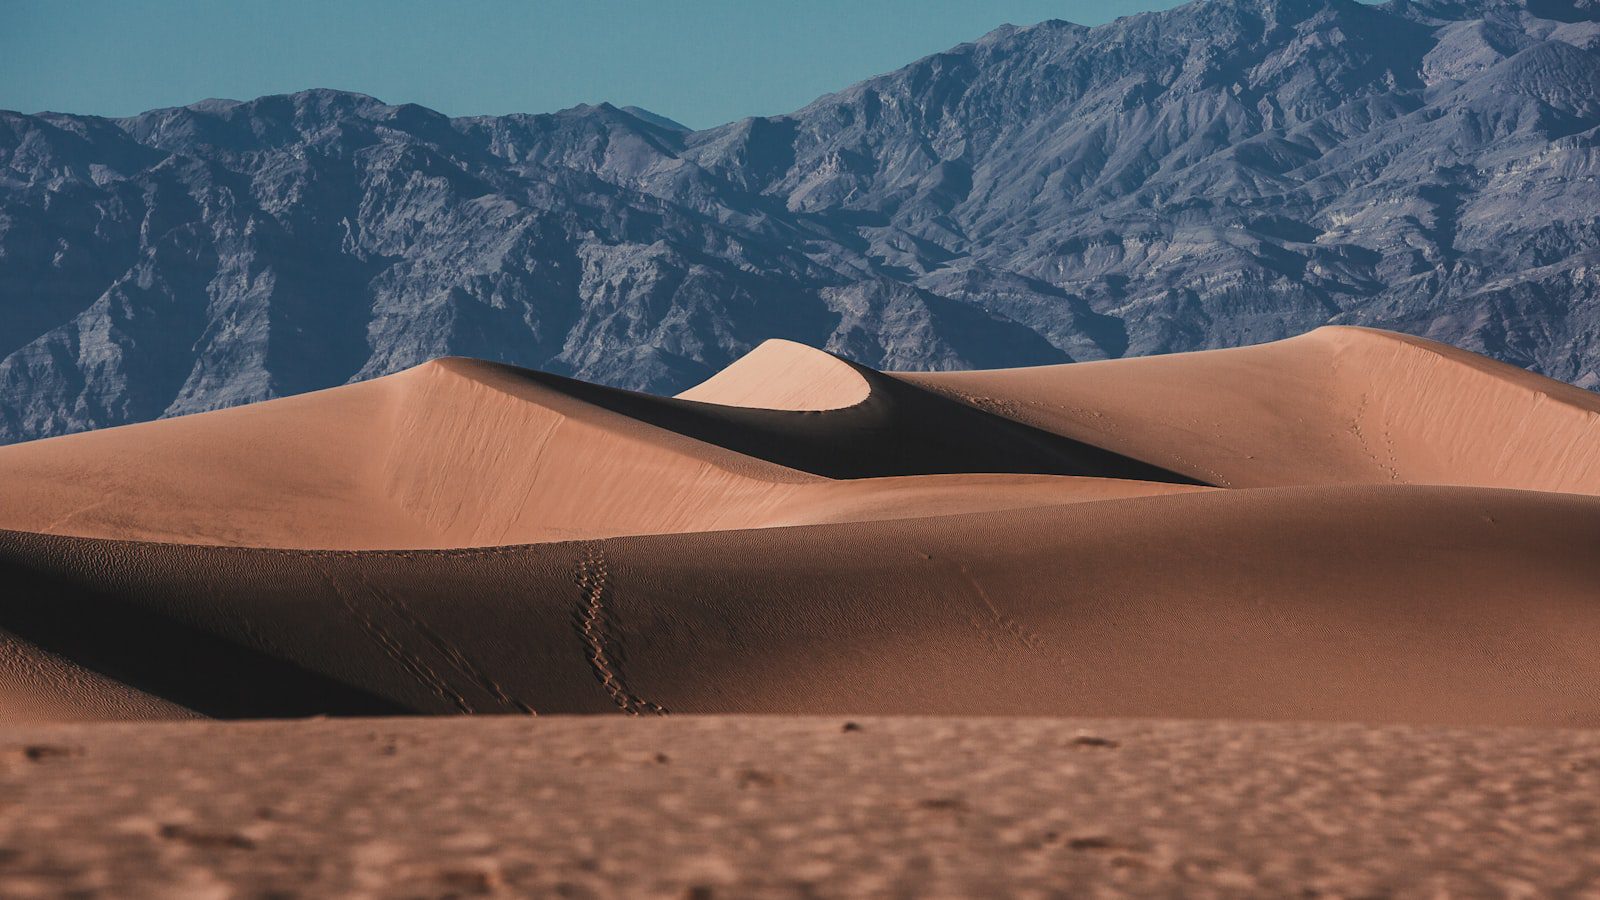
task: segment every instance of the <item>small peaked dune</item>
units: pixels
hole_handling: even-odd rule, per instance
[[[1140,458],[1213,485],[1236,488],[1313,484],[1447,484],[1600,494],[1600,396],[1481,356],[1420,338],[1370,328],[1323,327],[1296,338],[1243,348],[1013,370],[898,374],[894,377],[1037,428]]]
[[[866,400],[845,408],[812,412],[753,408],[655,397],[532,372],[529,377],[552,384],[592,404],[750,457],[831,479],[866,479],[879,477],[983,472],[1070,475],[1194,484],[1202,482],[1142,461],[1135,455],[1117,453],[981,410],[863,367],[849,364],[870,385]]]
[[[794,411],[825,411],[845,408],[864,402],[872,391],[864,369],[826,352],[787,340],[770,339],[704,382],[677,395],[679,399],[723,405]]]

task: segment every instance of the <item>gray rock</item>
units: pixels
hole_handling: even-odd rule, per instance
[[[1218,347],[1278,338],[1329,322],[1379,325],[1451,342],[1588,387],[1600,387],[1600,155],[1600,15],[1591,3],[1554,0],[1400,0],[1374,7],[1347,0],[1204,0],[1090,29],[1058,21],[996,32],[777,117],[748,119],[698,133],[649,111],[599,104],[549,114],[451,119],[427,109],[327,89],[247,101],[213,100],[122,119],[0,112],[0,442],[29,439],[266,399],[379,375],[444,354],[479,356],[646,391],[681,390],[770,336],[795,339],[888,369],[1022,365]]]

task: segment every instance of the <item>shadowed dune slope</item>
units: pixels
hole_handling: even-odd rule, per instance
[[[1600,396],[1465,351],[1415,337],[1364,328],[1325,327],[1288,340],[1235,349],[1013,370],[900,374],[895,377],[1033,426],[1123,453],[1136,449],[1141,458],[1219,487],[1247,487],[1334,483],[1455,484],[1600,494]]]
[[[176,719],[197,717],[194,712],[106,676],[14,636],[0,629],[0,723],[43,721],[112,721],[134,719]]]
[[[0,608],[0,629],[85,669],[181,707],[216,716],[418,712],[689,712],[1017,714],[1344,720],[1463,724],[1600,725],[1600,553],[1600,498],[1472,488],[1353,486],[1203,492],[945,517],[433,552],[325,553],[109,542],[18,533],[0,535],[0,576],[12,588]]]

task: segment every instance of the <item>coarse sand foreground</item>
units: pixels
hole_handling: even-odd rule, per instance
[[[99,894],[132,898],[305,896],[848,897],[860,896],[1413,897],[1591,896],[1600,885],[1600,731],[1448,728],[1401,726],[1004,718],[681,717],[634,719],[589,716],[436,718],[10,726],[0,735],[0,895],[17,898]]]

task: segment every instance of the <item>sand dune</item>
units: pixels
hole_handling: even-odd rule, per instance
[[[798,345],[772,341],[681,398],[657,398],[489,363],[448,359],[363,384],[223,411],[0,449],[0,580],[0,689],[9,719],[493,712],[901,713],[1121,716],[1505,725],[1600,726],[1600,553],[1599,401],[1590,394],[1421,340],[1333,327],[1278,343],[1227,351],[1024,370],[886,375]]]
[[[1420,487],[1313,487],[1201,493],[906,520],[464,550],[330,553],[107,542],[17,533],[0,534],[0,576],[16,588],[4,621],[12,633],[143,691],[210,716],[420,712],[694,712],[1002,714],[1353,720],[1461,724],[1600,725],[1600,606],[1594,601],[1600,580],[1600,498],[1483,489]]]
[[[1450,484],[1600,494],[1600,396],[1486,358],[1423,339],[1365,328],[1325,327],[1289,340],[1237,349],[1015,370],[902,374],[896,377],[1041,429],[1144,458],[1207,483],[1235,488],[1308,484]]]
[[[477,546],[618,535],[713,530],[986,510],[1191,489],[1193,480],[1072,440],[1029,428],[870,373],[877,383],[870,399],[825,415],[649,397],[483,362],[448,359],[374,381],[256,405],[0,448],[0,474],[9,486],[0,503],[0,528],[80,536],[244,546],[340,549]],[[813,350],[825,362],[799,366],[801,376],[834,366],[867,383],[849,364]],[[946,475],[931,482],[879,481],[873,477],[928,474]]]

